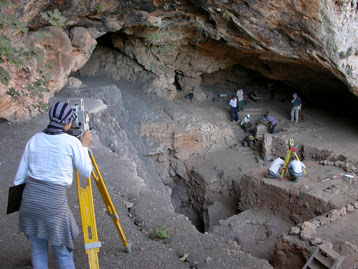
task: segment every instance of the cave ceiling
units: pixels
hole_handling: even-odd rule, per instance
[[[309,1],[262,1],[256,0],[234,1],[224,0],[220,1],[186,0],[167,1],[163,0],[120,1],[106,0],[93,1],[85,0],[70,1],[54,0],[41,0],[34,2],[13,1],[7,8],[6,12],[21,16],[28,24],[32,32],[49,30],[48,23],[40,17],[41,12],[51,11],[58,9],[67,20],[61,33],[51,30],[55,34],[50,42],[44,42],[37,44],[60,69],[52,72],[52,81],[48,98],[65,85],[67,77],[82,68],[92,56],[100,39],[107,35],[106,40],[111,40],[113,48],[138,64],[134,71],[141,69],[162,82],[153,82],[152,87],[161,87],[169,94],[165,97],[173,100],[176,96],[174,83],[178,74],[198,84],[198,78],[203,75],[230,69],[238,65],[258,73],[265,78],[284,83],[308,96],[318,96],[323,92],[334,95],[338,91],[345,91],[357,96],[358,81],[356,76],[358,48],[355,41],[357,24],[356,17],[358,5],[355,1],[337,1],[321,0]],[[21,120],[36,113],[29,109],[22,108],[4,115],[0,109],[1,118],[13,120]],[[53,46],[59,37],[69,40],[70,49]],[[8,99],[1,102],[9,105],[12,101]],[[1,90],[3,100],[5,89]],[[15,80],[18,73],[13,76]]]

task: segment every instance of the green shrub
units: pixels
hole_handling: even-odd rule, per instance
[[[346,68],[347,72],[347,74],[351,76],[353,73],[353,68],[351,66],[347,66]]]
[[[170,239],[170,235],[168,234],[169,230],[168,229],[161,227],[163,228],[156,228],[154,231],[151,227],[149,230],[149,234],[151,238],[156,239],[162,240],[165,239]]]
[[[7,36],[6,34],[0,34],[0,83],[7,87],[12,77],[8,70],[14,69],[18,70],[31,60],[35,60],[40,68],[36,69],[37,78],[33,80],[32,84],[28,86],[28,95],[25,91],[17,92],[13,87],[9,87],[5,94],[10,95],[12,99],[17,100],[20,96],[25,97],[37,97],[39,100],[34,103],[32,106],[41,109],[47,106],[42,100],[44,96],[43,93],[48,91],[48,82],[50,79],[50,75],[45,71],[53,67],[44,63],[43,53],[38,49],[33,46],[27,47],[14,47],[11,41],[16,35],[26,35],[28,32],[28,28],[26,23],[21,21],[15,16],[6,14],[4,10],[11,2],[7,0],[0,0],[0,6],[1,10],[0,15],[0,28],[3,30],[2,33],[7,33],[11,32],[11,36]],[[54,12],[49,11],[40,15],[52,25],[59,27],[63,27],[66,18],[62,16],[60,12],[56,9]],[[52,37],[51,35],[38,32],[34,37],[37,40]]]
[[[48,11],[40,14],[43,19],[44,19],[53,26],[60,28],[62,28],[67,20],[61,13],[58,9],[53,10],[55,11]]]
[[[346,57],[350,57],[353,53],[353,47],[351,47],[353,46],[349,47],[346,53]]]

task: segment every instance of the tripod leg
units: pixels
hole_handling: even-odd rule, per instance
[[[89,269],[99,269],[99,265],[98,256],[99,248],[102,244],[98,240],[94,208],[91,183],[91,178],[87,178],[88,185],[85,189],[81,187],[78,173],[77,169],[75,167],[75,172],[77,187],[81,220],[85,250],[86,254],[88,255],[89,265]]]
[[[283,168],[281,174],[281,175],[280,181],[282,181],[283,176],[286,170],[286,168],[290,160],[291,154],[291,148],[289,148],[288,152],[287,152]]]
[[[129,246],[127,240],[120,224],[119,218],[114,207],[104,182],[92,153],[90,153],[90,157],[92,161],[92,163],[96,172],[92,171],[92,176],[95,182],[100,193],[107,210],[107,212],[111,218],[123,243],[126,248],[128,253],[131,253],[131,246]]]

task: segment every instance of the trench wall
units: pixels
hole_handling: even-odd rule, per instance
[[[358,211],[358,200],[356,200],[339,209],[333,209],[328,212],[292,227],[289,233],[282,235],[277,241],[275,245],[274,261],[274,265],[276,269],[295,268],[302,268],[313,252],[316,247],[322,244],[326,245],[345,257],[345,259],[340,267],[342,269],[358,268],[358,246],[343,240],[332,242],[328,239],[324,237],[317,237],[324,235],[319,233],[319,230],[331,226],[330,231],[332,228],[332,223],[339,222],[341,227],[343,221],[348,221],[354,225],[355,221],[344,219],[352,218],[353,211]],[[357,241],[351,240],[355,243]]]
[[[277,186],[272,183],[252,174],[247,174],[240,181],[239,196],[240,194],[240,201],[238,206],[240,211],[244,211],[253,208],[266,209],[271,211],[275,214],[280,216],[284,219],[292,221],[295,223],[299,223],[311,219],[328,211],[334,208],[334,206],[327,202],[317,198],[315,196],[305,193],[299,189],[287,189],[278,185]]]

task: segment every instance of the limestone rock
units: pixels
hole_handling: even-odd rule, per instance
[[[259,140],[263,140],[265,132],[266,133],[268,133],[268,126],[263,124],[258,124],[256,127],[256,131],[255,138]]]
[[[345,216],[347,212],[346,207],[342,207],[339,211],[341,216]]]
[[[354,206],[352,204],[348,204],[346,208],[347,212],[352,212],[354,210]]]
[[[290,235],[296,235],[300,234],[301,230],[300,228],[295,226],[294,228],[293,226],[289,232]]]
[[[302,225],[301,229],[300,236],[302,240],[309,240],[313,239],[313,238],[316,233],[316,232],[315,228],[313,224],[309,222],[304,222]]]
[[[340,211],[336,209],[332,209],[332,210],[328,212],[328,217],[330,220],[332,222],[336,220],[340,217]]]
[[[72,77],[68,77],[67,79],[66,86],[67,87],[71,89],[80,89],[82,85],[82,81],[76,78]]]
[[[322,226],[326,225],[330,222],[330,218],[324,216],[320,216],[318,219],[321,225]]]
[[[313,238],[310,242],[311,245],[318,245],[322,244],[323,240],[320,238],[317,237]]]
[[[30,37],[24,37],[23,43],[28,47],[32,44],[42,52],[44,58],[43,62],[51,65],[53,67],[45,69],[51,78],[48,86],[49,92],[44,92],[42,101],[46,104],[49,98],[53,96],[55,92],[61,89],[65,84],[70,73],[76,71],[83,66],[90,56],[95,46],[96,42],[87,32],[83,27],[82,34],[87,33],[86,39],[81,44],[81,48],[74,48],[68,35],[62,30],[56,27],[48,26],[40,29],[36,32],[31,32]],[[39,112],[35,104],[40,100],[40,97],[33,93],[28,91],[27,87],[33,79],[40,77],[36,70],[41,65],[33,59],[24,65],[22,70],[26,70],[26,75],[19,71],[13,71],[13,79],[8,83],[15,88],[23,92],[21,97],[15,100],[4,94],[6,90],[4,85],[0,84],[0,118],[12,121],[22,121],[34,116]],[[43,39],[35,36],[39,33],[43,34]],[[28,98],[25,97],[25,93],[29,94]],[[75,34],[75,36],[80,36],[80,34]],[[80,44],[77,40],[75,44]]]
[[[152,80],[148,83],[146,88],[146,92],[151,93],[153,93],[161,97],[163,97],[170,100],[174,100],[177,96],[177,92],[175,86],[173,85],[174,81],[174,79],[164,75],[159,77]]]

